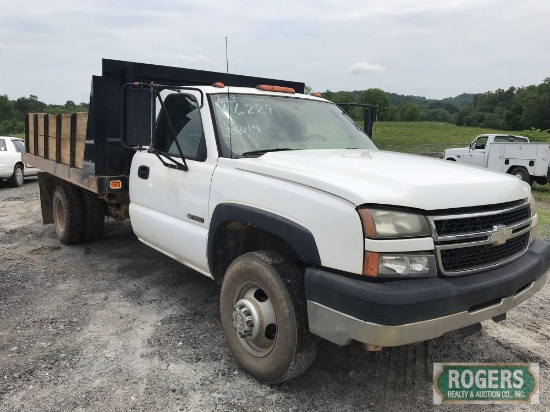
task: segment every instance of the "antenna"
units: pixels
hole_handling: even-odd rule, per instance
[[[229,101],[229,85],[227,85],[228,114],[229,116],[229,144],[231,156],[233,159],[232,141],[232,137],[231,110],[231,105]],[[228,56],[228,39],[229,38],[225,37],[226,55],[226,71],[228,75],[229,73]]]
[[[226,73],[229,74],[228,57],[228,39],[229,38],[225,37],[226,54]]]

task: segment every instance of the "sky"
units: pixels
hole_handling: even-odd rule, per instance
[[[466,93],[477,93],[541,83],[550,73],[550,0],[350,0],[346,1],[312,0],[247,1],[241,0],[86,0],[0,0],[0,95],[6,94],[12,100],[33,94],[46,103],[63,104],[67,101],[88,102],[92,75],[101,75],[101,59],[105,58],[226,72],[225,40],[227,36],[229,72],[239,74],[304,82],[316,91],[362,90],[379,87],[387,92],[439,99]]]

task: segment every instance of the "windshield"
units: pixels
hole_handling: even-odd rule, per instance
[[[337,105],[324,102],[289,97],[235,94],[216,94],[209,96],[212,106],[223,155],[229,157],[237,157],[251,155],[260,155],[267,151],[307,149],[341,149],[352,148],[377,149],[369,138]]]

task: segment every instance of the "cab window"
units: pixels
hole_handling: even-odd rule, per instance
[[[482,136],[478,138],[475,143],[475,149],[485,149],[488,139],[488,137],[486,136]]]
[[[170,123],[174,130],[178,142],[185,158],[191,160],[204,161],[206,158],[206,146],[199,109],[196,100],[191,96],[180,94],[172,94],[167,97],[164,102],[166,111],[162,110],[157,122],[155,144],[158,149],[175,157],[180,156],[174,136],[170,129]]]
[[[4,139],[0,139],[0,151],[7,151],[6,144]]]

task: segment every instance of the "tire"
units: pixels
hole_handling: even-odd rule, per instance
[[[103,234],[105,218],[105,204],[103,200],[98,198],[97,194],[84,189],[81,190],[84,209],[84,234],[83,241],[95,241],[101,239]]]
[[[84,237],[85,229],[84,208],[81,196],[80,191],[77,187],[70,185],[60,185],[55,190],[53,197],[53,217],[55,229],[61,243],[68,244],[73,244],[81,242]]]
[[[221,322],[228,345],[239,366],[246,372],[262,382],[272,384],[282,382],[296,377],[308,369],[316,355],[319,338],[309,332],[306,303],[302,273],[292,261],[277,252],[269,251],[258,251],[244,254],[235,260],[229,267],[223,280],[220,301]]]
[[[513,169],[511,173],[513,175],[527,183],[532,187],[533,181],[527,170],[523,167],[518,167],[514,169]]]
[[[449,161],[453,161],[456,162],[456,159],[452,158],[448,158],[445,160]]]
[[[11,177],[6,180],[8,180],[8,184],[13,187],[19,187],[23,186],[24,182],[24,173],[23,166],[20,164],[16,164],[14,168],[14,171]]]

